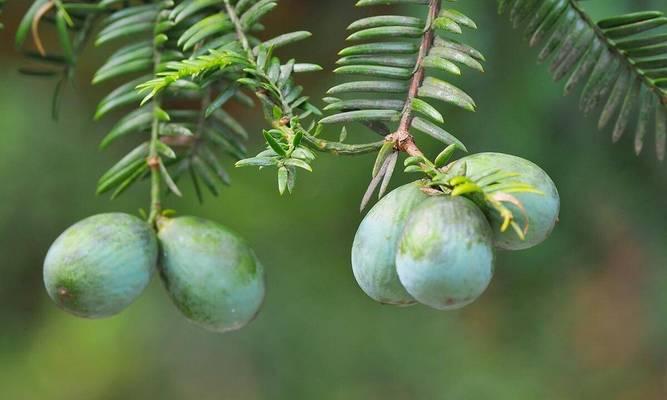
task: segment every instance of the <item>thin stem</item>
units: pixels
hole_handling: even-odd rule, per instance
[[[161,174],[160,170],[162,161],[158,149],[160,139],[159,134],[159,121],[158,117],[160,110],[160,95],[156,95],[152,101],[153,113],[153,117],[149,147],[149,154],[146,162],[151,171],[150,178],[150,184],[151,188],[150,195],[150,210],[148,220],[149,225],[155,225],[162,208],[161,201]],[[154,74],[157,74],[159,65],[161,61],[160,45],[154,42],[153,49],[153,64]],[[162,19],[162,13],[158,13],[155,23],[156,28]]]
[[[160,197],[161,193],[161,187],[160,164],[162,162],[158,152],[159,130],[159,120],[154,116],[152,125],[149,152],[147,163],[151,171],[151,200],[150,211],[148,221],[150,225],[154,224],[161,210],[161,201]],[[153,109],[156,110],[159,108],[159,102],[157,98],[153,100]]]
[[[313,149],[317,151],[330,153],[336,155],[361,155],[376,152],[383,146],[385,142],[384,140],[371,143],[361,144],[345,144],[345,143],[329,141],[321,139],[309,134],[305,134],[304,137],[305,142],[310,145]]]
[[[254,53],[249,44],[249,41],[234,7],[229,2],[229,0],[224,0],[225,6],[230,19],[235,27],[237,37],[240,42],[250,61],[254,63],[257,61]],[[279,94],[279,98],[281,109],[287,118],[291,118],[293,115],[293,111],[279,89],[273,85],[267,77],[263,76],[268,84],[270,83],[275,92]],[[255,93],[257,97],[264,102],[267,97],[261,90]],[[268,116],[272,115],[270,109],[267,113],[267,121],[273,123],[273,121]]]
[[[248,56],[249,60],[255,61],[255,57],[253,52],[249,45],[249,41],[246,35],[242,25],[234,7],[230,4],[229,0],[224,0],[225,7],[228,15],[231,21],[235,27],[237,37]]]
[[[412,104],[417,95],[425,76],[424,59],[428,54],[433,44],[435,34],[432,25],[441,7],[441,0],[429,0],[429,7],[426,30],[423,36],[415,66],[415,71],[411,80],[401,120],[396,131],[387,137],[387,140],[394,142],[397,150],[406,152],[411,156],[422,156],[423,152],[419,148],[415,142],[414,137],[410,134],[409,129],[414,118],[412,110]]]

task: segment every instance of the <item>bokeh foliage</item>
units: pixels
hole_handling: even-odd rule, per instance
[[[465,74],[459,81],[477,101],[478,113],[446,111],[447,122],[472,151],[504,151],[536,161],[556,180],[564,200],[561,221],[550,241],[526,253],[500,254],[494,283],[482,300],[457,313],[442,313],[421,308],[398,309],[373,303],[356,286],[350,270],[349,251],[359,221],[358,204],[368,182],[373,156],[345,159],[322,155],[314,175],[302,175],[304,182],[290,198],[275,194],[274,173],[232,168],[233,186],[199,206],[189,184],[185,200],[168,197],[170,209],[215,219],[244,234],[267,266],[269,291],[265,307],[257,321],[238,333],[222,336],[206,333],[184,322],[156,284],[136,304],[120,316],[104,321],[80,321],[57,310],[50,302],[41,284],[41,262],[50,242],[68,225],[92,213],[114,210],[134,211],[146,203],[147,188],[143,183],[115,202],[94,195],[96,178],[132,145],[98,153],[97,142],[111,126],[93,123],[94,105],[113,85],[90,89],[89,83],[104,54],[91,46],[84,52],[73,87],[66,90],[59,123],[50,119],[50,96],[54,82],[21,77],[15,70],[23,63],[11,48],[11,34],[28,3],[15,0],[5,6],[0,34],[0,133],[0,176],[3,186],[0,196],[0,252],[4,260],[0,284],[0,397],[10,399],[299,399],[579,399],[658,400],[667,397],[667,249],[667,170],[650,155],[637,158],[628,150],[631,136],[612,147],[606,135],[596,133],[595,121],[580,115],[574,100],[564,99],[544,68],[535,65],[535,55],[490,2],[465,1],[457,4],[483,28],[469,38],[486,56],[485,74]],[[299,28],[313,31],[315,38],[289,50],[295,58],[313,60],[331,71],[350,22],[374,10],[354,9],[352,2],[284,0],[267,21],[267,37]],[[625,1],[586,1],[596,18],[649,8],[664,10],[663,0]],[[334,84],[333,74],[306,75],[301,83],[316,97]],[[256,133],[264,124],[252,110],[232,109]],[[436,155],[441,145],[425,140],[425,150]],[[260,148],[262,138],[255,134],[248,148]]]

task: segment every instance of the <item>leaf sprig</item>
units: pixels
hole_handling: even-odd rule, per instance
[[[656,154],[659,160],[664,160],[667,146],[667,32],[664,28],[667,24],[667,18],[662,12],[654,11],[639,12],[612,17],[595,23],[577,0],[546,0],[537,2],[529,0],[499,0],[499,12],[508,14],[515,27],[521,27],[531,46],[543,45],[538,58],[541,63],[550,60],[550,70],[556,81],[567,78],[564,94],[568,94],[581,82],[584,86],[580,101],[580,108],[586,113],[602,107],[598,128],[603,129],[613,122],[612,139],[615,143],[629,130],[634,121],[634,145],[637,155],[644,149],[645,136],[649,131],[654,130]]]
[[[315,154],[307,147],[302,145],[303,137],[307,133],[301,126],[298,117],[294,117],[287,123],[276,128],[262,131],[267,144],[267,149],[254,157],[245,159],[236,163],[236,167],[257,167],[261,168],[270,167],[275,167],[278,171],[278,186],[280,194],[284,194],[287,190],[290,194],[294,190],[297,174],[296,172],[297,168],[312,172],[311,164],[316,158]],[[279,113],[278,108],[275,113]]]
[[[469,46],[449,38],[449,34],[462,34],[462,27],[478,28],[470,18],[454,10],[441,8],[441,1],[413,1],[412,3],[428,6],[427,19],[393,15],[364,18],[351,24],[349,28],[353,33],[348,37],[349,41],[367,43],[355,44],[340,51],[339,67],[333,72],[338,74],[360,76],[364,79],[337,85],[327,92],[332,96],[354,96],[350,98],[329,97],[325,99],[330,105],[325,109],[336,112],[322,120],[322,124],[366,122],[399,123],[397,131],[402,134],[411,128],[433,137],[447,144],[455,144],[465,151],[463,143],[442,128],[444,117],[429,101],[435,100],[454,105],[468,111],[474,111],[476,107],[474,100],[461,89],[435,75],[435,71],[461,76],[461,65],[483,72],[481,63],[484,59],[481,53]],[[377,1],[371,0],[359,0],[356,6],[370,6],[378,4],[403,4],[400,0]],[[372,99],[365,97],[360,94],[372,94]]]
[[[340,51],[339,67],[333,72],[338,74],[357,76],[362,79],[340,84],[331,88],[325,101],[330,104],[324,109],[334,113],[319,121],[323,124],[344,124],[358,123],[386,126],[378,131],[386,136],[387,143],[378,154],[370,185],[362,202],[362,210],[379,187],[379,198],[383,195],[393,174],[397,156],[393,151],[403,151],[412,156],[422,155],[410,132],[417,131],[467,152],[463,143],[443,128],[445,118],[431,102],[435,100],[469,111],[476,111],[476,102],[466,93],[440,76],[444,74],[459,76],[463,66],[483,73],[484,56],[477,50],[450,37],[462,34],[464,28],[476,29],[477,25],[472,19],[455,10],[442,7],[442,1],[436,0],[408,1],[408,3],[427,7],[426,16],[422,18],[399,15],[388,15],[368,17],[354,22],[348,27],[352,33],[347,39],[355,43]],[[400,0],[359,0],[356,6],[397,5],[407,3]]]
[[[295,83],[294,75],[298,73],[319,71],[322,67],[308,63],[297,63],[294,59],[283,63],[274,54],[275,49],[310,37],[310,33],[302,31],[288,33],[263,41],[252,36],[249,28],[257,16],[275,6],[275,1],[260,1],[256,2],[240,1],[234,6],[230,1],[223,0],[225,17],[220,20],[230,22],[226,27],[235,31],[228,46],[208,50],[202,54],[194,54],[190,59],[166,64],[165,70],[158,73],[156,77],[139,85],[140,93],[146,93],[143,101],[147,102],[159,94],[184,81],[203,87],[212,85],[223,76],[229,76],[235,85],[254,94],[260,101],[266,119],[273,128],[262,132],[268,148],[255,157],[238,161],[237,166],[277,167],[280,192],[293,191],[297,168],[311,170],[311,164],[315,157],[312,150],[343,154],[361,154],[377,150],[382,142],[355,145],[329,141],[317,137],[322,128],[313,121],[307,126],[302,125],[304,120],[313,116],[321,116],[320,112],[303,93],[303,87]]]
[[[154,4],[139,4],[134,10],[126,8],[117,11],[100,34],[98,40],[101,44],[130,32],[134,35],[152,32],[153,36],[127,45],[115,53],[96,75],[95,83],[130,74],[141,76],[128,82],[112,92],[100,103],[96,117],[100,117],[119,108],[137,104],[143,99],[141,106],[119,121],[102,143],[104,147],[119,137],[152,130],[155,117],[160,140],[159,147],[165,151],[159,154],[165,161],[160,163],[161,175],[169,191],[179,195],[178,181],[185,173],[191,177],[195,191],[200,200],[204,197],[201,188],[206,187],[214,196],[220,192],[219,185],[228,185],[230,181],[221,157],[226,154],[238,160],[245,157],[247,132],[241,124],[223,109],[231,100],[252,107],[253,101],[243,91],[237,79],[245,74],[242,70],[248,66],[246,57],[242,55],[242,45],[237,36],[236,26],[225,12],[225,2],[221,0],[205,1],[187,0],[174,5],[170,3],[157,8]],[[244,1],[237,4],[248,32],[260,30],[259,19],[272,8],[260,5],[269,3]],[[100,181],[100,191],[110,190],[109,185],[104,183],[106,175]],[[157,110],[147,104],[158,102],[162,105]],[[142,175],[129,175],[126,179],[138,180]],[[250,37],[249,43],[260,43],[257,39]],[[134,167],[145,169],[138,161]],[[158,22],[151,22],[157,12]],[[136,91],[138,84],[143,91]]]
[[[300,145],[303,135],[308,133],[301,126],[300,120],[313,115],[321,115],[320,111],[308,101],[308,97],[302,95],[304,88],[294,83],[293,77],[295,73],[318,71],[322,68],[314,64],[300,63],[291,60],[284,64],[273,54],[273,49],[307,38],[311,34],[303,32],[284,34],[264,42],[246,36],[245,27],[250,25],[251,18],[246,17],[247,12],[256,13],[268,6],[255,8],[251,7],[238,17],[235,10],[228,12],[231,24],[230,29],[236,31],[233,42],[228,46],[222,48],[209,50],[207,54],[196,55],[189,59],[166,64],[165,69],[154,78],[137,86],[140,93],[146,93],[142,103],[146,103],[162,92],[185,79],[194,84],[204,87],[215,84],[222,76],[230,76],[235,87],[248,90],[259,98],[267,118],[273,125],[273,129],[264,131],[264,136],[270,153],[264,152],[252,159],[242,160],[236,166],[276,166],[278,170],[280,192],[292,191],[296,176],[296,167],[311,171],[310,163],[315,159],[313,152]],[[256,44],[254,48],[249,47],[252,42]]]

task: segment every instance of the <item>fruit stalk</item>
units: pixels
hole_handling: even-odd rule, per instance
[[[147,162],[151,172],[151,196],[150,211],[148,221],[149,225],[154,225],[161,210],[161,200],[160,196],[161,186],[160,165],[161,161],[158,151],[159,131],[159,124],[158,120],[155,116],[153,119],[149,152],[149,156]],[[157,99],[153,101],[153,105],[155,112],[160,107]]]
[[[159,139],[159,120],[158,116],[162,110],[160,107],[160,96],[158,95],[152,100],[153,113],[153,117],[149,147],[149,154],[147,159],[147,163],[150,169],[151,177],[150,211],[149,212],[148,222],[151,226],[155,226],[156,221],[161,211],[161,174],[160,170],[162,161],[158,151]],[[159,48],[160,44],[154,41],[153,48],[153,62],[154,74],[157,75],[161,57],[161,53]],[[154,26],[158,27],[163,13],[158,13],[157,20]],[[154,36],[158,35],[156,31]]]

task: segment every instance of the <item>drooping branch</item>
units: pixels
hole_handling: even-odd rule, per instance
[[[516,28],[523,25],[531,46],[540,45],[541,50],[537,59],[542,62],[550,60],[550,69],[555,81],[566,79],[565,94],[569,94],[578,86],[583,87],[579,106],[584,113],[589,113],[597,109],[601,109],[598,125],[599,130],[613,125],[611,132],[612,141],[617,142],[629,131],[634,130],[634,145],[637,155],[643,150],[646,136],[654,125],[656,154],[659,160],[663,160],[667,153],[667,62],[664,49],[667,44],[667,17],[662,11],[644,11],[615,16],[595,22],[585,10],[580,2],[575,0],[546,0],[539,2],[528,0],[499,0],[499,13],[507,12]]]
[[[625,64],[627,68],[633,69],[636,73],[638,79],[660,98],[663,104],[667,104],[667,94],[657,86],[654,80],[652,79],[639,68],[636,63],[632,62],[630,57],[627,57],[619,48],[616,43],[612,42],[609,37],[606,36],[604,32],[584,10],[580,4],[574,0],[569,0],[570,4],[577,13],[580,19],[584,21],[600,40],[606,43],[610,51],[612,51]]]
[[[437,16],[441,6],[441,0],[430,0],[426,29],[421,42],[420,47],[415,66],[415,71],[409,85],[408,93],[402,114],[401,120],[396,131],[387,137],[387,140],[394,142],[397,150],[405,152],[411,156],[422,156],[423,152],[418,147],[413,136],[409,132],[410,127],[414,118],[412,107],[413,101],[417,96],[425,76],[425,71],[424,60],[428,54],[433,44],[435,35],[433,27],[433,22]]]
[[[447,145],[455,144],[461,150],[467,150],[462,142],[443,128],[444,119],[441,113],[430,101],[439,101],[470,111],[475,111],[476,105],[471,96],[441,77],[430,73],[438,71],[457,76],[461,75],[461,66],[482,72],[484,57],[478,50],[458,40],[448,39],[447,33],[461,35],[464,27],[476,29],[475,21],[456,10],[442,8],[442,0],[423,0],[416,3],[426,8],[425,17],[394,15],[384,15],[362,18],[352,23],[348,28],[352,33],[346,40],[353,42],[365,41],[360,44],[353,44],[341,50],[334,73],[366,78],[336,85],[327,92],[331,97],[323,99],[329,104],[324,110],[335,112],[321,120],[321,124],[378,123],[397,124],[396,130],[385,135],[387,142],[394,145],[395,151],[406,152],[411,156],[423,156],[412,135],[417,130]],[[404,0],[359,0],[356,6],[375,6],[381,4],[401,5]]]

